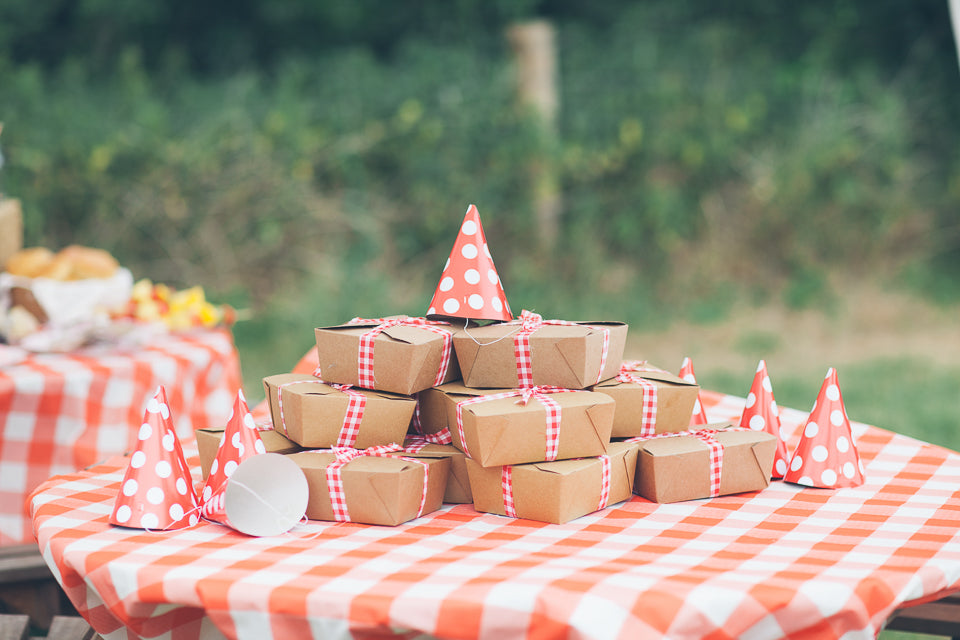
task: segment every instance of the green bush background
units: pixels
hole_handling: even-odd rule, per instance
[[[0,189],[24,202],[27,245],[93,244],[111,251],[138,276],[179,286],[202,284],[210,298],[252,310],[253,318],[235,327],[249,387],[256,397],[258,377],[288,369],[312,342],[312,327],[360,316],[424,313],[466,207],[476,203],[511,305],[554,317],[623,319],[635,326],[659,326],[678,316],[708,319],[723,315],[737,300],[774,300],[796,308],[829,306],[834,278],[868,278],[922,292],[946,304],[960,299],[956,275],[960,260],[960,73],[945,0],[840,0],[792,3],[655,0],[627,2],[429,0],[397,10],[385,0],[168,3],[3,0],[0,4],[0,118],[5,124]],[[557,28],[559,117],[552,136],[515,98],[513,58],[503,31],[512,23],[547,18]],[[564,202],[555,248],[540,250],[534,214],[537,170],[554,175]]]

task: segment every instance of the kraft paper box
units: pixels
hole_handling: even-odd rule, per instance
[[[517,391],[509,389],[471,389],[460,383],[450,383],[441,387],[447,398],[449,428],[455,445],[483,467],[519,464],[546,461],[547,427],[547,410],[535,396],[523,405],[520,395],[467,404],[462,407],[462,420],[465,443],[461,442],[457,419],[457,402],[481,396]],[[557,459],[563,459],[603,455],[607,452],[613,420],[614,402],[608,395],[582,390],[572,390],[545,395],[561,407]]]
[[[427,496],[421,516],[436,511],[441,505],[448,478],[450,460],[446,457],[422,457],[411,454],[396,453],[388,457],[360,456],[343,465],[340,473],[350,521],[356,523],[394,526],[417,518],[423,492],[424,470],[422,465],[399,457],[413,458],[428,465]],[[293,454],[289,457],[302,469],[307,480],[309,494],[306,515],[309,519],[335,521],[326,475],[326,468],[337,459],[333,453],[323,450],[312,450]]]
[[[602,464],[598,457],[517,465],[511,466],[511,478],[514,507],[517,517],[557,524],[561,524],[598,510],[601,496]],[[506,515],[502,484],[502,467],[481,467],[469,458],[467,464],[476,510],[486,512]],[[631,498],[636,467],[637,449],[635,444],[616,442],[609,446],[610,470],[610,487],[606,507]]]
[[[411,326],[393,326],[383,330],[373,341],[373,371],[375,383],[372,388],[405,395],[411,395],[435,385],[442,358],[444,341],[441,335],[428,329]],[[379,326],[378,322],[361,324],[347,324],[329,327],[316,328],[315,333],[320,372],[324,381],[361,386],[358,365],[360,336]],[[461,378],[451,341],[451,345],[446,372],[440,384]],[[459,331],[456,327],[446,324],[436,324],[437,328],[450,330],[454,336]]]
[[[605,379],[616,376],[619,372],[627,335],[627,325],[619,322],[592,322],[573,325],[553,325],[545,324],[529,336],[533,385],[549,385],[575,389],[583,389]],[[519,324],[502,323],[483,326],[458,333],[453,340],[464,384],[470,387],[495,388],[515,388],[520,386],[514,344],[514,336],[521,329]],[[610,334],[606,360],[601,373],[600,368],[603,352],[604,332],[607,328]]]
[[[679,435],[640,440],[634,492],[654,502],[667,503],[710,497],[710,455],[708,446],[699,438],[689,435]],[[715,437],[723,446],[720,488],[720,496],[764,489],[769,484],[777,442],[775,436],[762,431],[734,429],[727,423],[717,425],[704,425],[709,428],[719,428]]]
[[[655,433],[684,431],[688,428],[700,387],[665,371],[630,372],[634,376],[648,380],[657,386]],[[605,393],[616,401],[612,432],[612,438],[628,438],[642,435],[642,427],[643,403],[645,391],[639,384],[632,382],[623,382],[614,377],[589,388],[594,391]]]
[[[302,446],[308,448],[328,448],[336,445],[350,404],[350,397],[347,392],[338,390],[311,375],[303,374],[279,374],[262,379],[268,399],[274,428]],[[348,391],[363,395],[365,400],[356,440],[352,447],[358,448],[395,443],[402,443],[417,403],[412,397],[384,392],[353,388]],[[282,413],[280,405],[278,392],[282,394]]]
[[[449,426],[447,412],[447,401],[445,395],[440,387],[433,387],[416,393],[416,397],[418,405],[420,426],[419,433],[428,434],[436,433]],[[410,433],[415,434],[416,430],[412,428]]]
[[[445,457],[450,459],[450,467],[447,484],[443,498],[443,503],[454,504],[464,504],[473,502],[466,464],[466,456],[458,449],[452,445],[448,445],[428,443],[414,453],[409,454],[419,457]]]
[[[196,429],[195,433],[199,454],[203,480],[208,477],[211,465],[216,456],[225,428],[206,428]],[[272,429],[259,430],[260,438],[264,445],[266,452],[286,454],[300,451],[302,447]]]

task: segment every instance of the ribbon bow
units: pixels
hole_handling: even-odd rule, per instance
[[[554,325],[575,326],[580,323],[558,320],[544,320],[540,314],[526,310],[522,310],[519,320],[521,329],[514,335],[514,349],[517,367],[518,387],[527,387],[533,385],[532,357],[529,340],[531,335],[545,325]],[[596,381],[597,383],[601,381],[606,364],[609,348],[610,336],[610,329],[606,327],[598,327],[590,325],[584,325],[603,332],[603,343],[601,355],[601,360]]]
[[[423,488],[417,517],[422,515],[426,500],[428,488],[428,478],[429,468],[427,463],[411,458],[391,455],[402,450],[401,446],[395,443],[387,445],[379,445],[363,449],[357,449],[349,447],[333,447],[331,451],[337,459],[326,468],[326,479],[335,521],[340,522],[351,522],[341,476],[341,468],[351,461],[359,457],[369,456],[376,457],[398,457],[403,460],[421,465],[424,471]]]
[[[452,435],[449,428],[445,427],[438,432],[431,434],[425,434],[409,435],[406,439],[404,444],[403,451],[409,453],[417,453],[429,444],[433,444],[448,445],[452,443]]]
[[[452,332],[447,329],[442,329],[437,325],[446,325],[450,323],[439,321],[432,321],[422,317],[399,316],[394,318],[384,318],[368,319],[356,317],[349,321],[347,325],[364,324],[376,324],[377,326],[361,335],[359,340],[358,359],[358,381],[360,387],[371,389],[375,388],[374,367],[374,341],[378,335],[388,328],[399,326],[407,326],[421,328],[439,334],[443,339],[443,345],[440,364],[433,386],[442,384],[446,374],[452,348]]]

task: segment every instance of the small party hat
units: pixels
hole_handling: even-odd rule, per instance
[[[746,398],[745,408],[740,420],[740,426],[769,433],[777,438],[777,446],[774,459],[772,478],[782,478],[787,469],[788,457],[786,446],[781,433],[781,426],[778,407],[775,400],[765,361],[761,360],[756,371],[750,391]]]
[[[452,250],[441,275],[440,281],[429,306],[427,316],[453,317],[480,320],[508,321],[513,319],[500,279],[487,245],[477,208],[471,203],[467,211]]]
[[[164,388],[160,386],[147,404],[136,447],[131,456],[109,520],[112,524],[145,529],[170,530],[195,525],[199,518],[197,498],[193,488],[192,479],[172,422]]]
[[[229,525],[224,506],[224,498],[229,478],[241,462],[254,455],[265,453],[265,447],[260,436],[253,416],[249,410],[242,390],[238,390],[231,415],[221,438],[216,456],[211,465],[210,471],[201,491],[201,512],[204,518]]]
[[[790,461],[789,467],[784,476],[785,481],[803,485],[824,488],[856,487],[864,482],[863,468],[853,439],[850,425],[844,406],[835,369],[830,368],[821,387],[815,404],[803,428],[800,441]]]
[[[689,426],[705,425],[709,423],[698,392],[697,398],[695,402]],[[692,361],[689,357],[684,357],[679,374],[679,377],[692,384],[697,384]]]

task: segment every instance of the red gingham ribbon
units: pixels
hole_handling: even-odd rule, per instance
[[[641,386],[642,396],[642,403],[640,437],[648,437],[654,435],[657,416],[658,394],[657,386],[655,382],[643,378],[635,373],[623,371],[623,367],[621,367],[621,373],[617,376],[617,380],[626,383],[633,383]]]
[[[598,505],[598,510],[606,508],[609,499],[611,479],[611,460],[609,455],[602,455],[598,457],[601,464],[601,490],[600,499]]]
[[[447,445],[452,443],[452,435],[448,428],[446,426],[438,432],[433,434],[427,434],[409,435],[405,441],[403,451],[409,453],[418,453],[429,444],[436,444]]]
[[[651,365],[645,360],[630,360],[621,362],[620,373],[648,372],[669,373],[665,370]]]
[[[371,389],[375,388],[374,367],[374,341],[379,334],[386,329],[396,326],[408,326],[421,328],[439,334],[443,339],[443,345],[440,365],[434,382],[434,386],[441,384],[446,374],[452,347],[452,332],[448,329],[441,328],[436,325],[445,325],[449,323],[429,320],[422,317],[412,317],[405,316],[390,319],[380,318],[374,319],[354,318],[346,324],[375,324],[379,325],[360,335],[358,354],[358,378],[360,387]]]
[[[503,502],[505,514],[510,517],[517,518],[513,494],[512,479],[512,466],[507,465],[502,467],[501,475],[501,479]]]
[[[411,458],[392,455],[396,452],[401,451],[401,446],[395,443],[388,445],[380,445],[361,450],[348,447],[333,447],[331,451],[337,459],[326,468],[326,479],[335,521],[342,522],[351,522],[341,476],[341,468],[354,459],[363,456],[382,457],[397,457],[403,460],[421,465],[424,471],[424,478],[421,499],[417,517],[422,515],[428,491],[428,479],[429,467],[427,463]]]
[[[545,461],[555,460],[558,454],[561,417],[561,406],[546,394],[569,392],[574,390],[559,387],[542,385],[522,388],[496,394],[478,396],[459,401],[457,405],[457,427],[463,452],[469,457],[463,425],[462,414],[464,406],[481,402],[519,396],[517,403],[525,406],[531,398],[538,400],[544,407],[546,411],[546,438]]]
[[[356,442],[364,413],[366,398],[362,393],[352,390],[352,386],[325,382],[319,378],[314,380],[297,380],[278,385],[277,390],[280,424],[284,437],[288,435],[283,414],[282,389],[288,386],[307,383],[317,383],[329,386],[348,395],[348,405],[342,426],[338,435],[337,446],[352,447]]]
[[[514,338],[514,345],[519,387],[528,387],[533,385],[532,357],[529,342],[530,336],[545,324],[552,325],[565,325],[576,326],[581,323],[558,320],[543,320],[542,316],[527,310],[522,310],[519,321],[521,328]],[[590,325],[583,325],[603,332],[603,345],[601,355],[601,360],[596,381],[597,383],[601,381],[609,350],[610,334],[610,328]]]
[[[723,457],[723,445],[714,437],[718,433],[718,429],[699,429],[668,433],[663,433],[647,437],[637,437],[626,440],[626,442],[638,442],[655,438],[686,436],[693,436],[704,442],[710,450],[710,497],[719,497]],[[732,427],[723,431],[748,430],[743,428]]]

